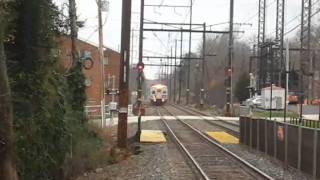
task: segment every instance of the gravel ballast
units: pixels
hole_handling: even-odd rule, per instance
[[[87,173],[82,176],[77,179],[79,180],[127,180],[131,179],[134,180],[138,179],[153,180],[166,180],[170,179],[185,180],[193,180],[198,179],[194,174],[192,169],[189,166],[187,161],[180,151],[167,135],[166,138],[168,143],[158,144],[145,144],[137,143],[132,146],[138,147],[140,152],[139,154],[130,156],[129,158],[116,164],[97,169],[93,172]],[[164,130],[161,121],[150,121],[142,123],[142,128],[150,130]],[[131,137],[134,133],[136,128],[136,124],[130,124],[128,133]]]

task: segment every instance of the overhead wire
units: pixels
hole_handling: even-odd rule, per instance
[[[252,16],[249,18],[247,18],[249,19],[243,22],[248,23],[249,22],[257,16],[259,15],[259,12],[256,13]],[[276,2],[278,1],[276,0],[274,0],[274,1],[266,5],[266,8],[270,7],[272,5]]]
[[[294,27],[283,34],[285,35],[289,34],[302,25],[301,24],[300,22],[299,24]],[[292,22],[296,19],[300,17],[301,17],[301,13],[299,14],[289,21]],[[315,15],[319,13],[320,11],[320,10],[319,8],[316,12],[312,13],[311,18]],[[316,4],[320,2],[320,0],[316,0],[318,1],[313,2],[312,6],[314,6]]]

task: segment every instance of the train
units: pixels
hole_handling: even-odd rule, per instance
[[[166,85],[160,84],[155,84],[150,87],[150,100],[151,104],[158,106],[164,105],[167,102],[168,98],[168,87]]]

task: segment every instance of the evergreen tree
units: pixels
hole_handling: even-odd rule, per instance
[[[248,74],[246,73],[242,73],[244,74],[241,74],[237,83],[235,87],[235,91],[234,93],[236,97],[240,102],[244,101],[249,98],[250,95],[248,87],[249,87],[250,83],[250,78]]]
[[[14,155],[13,148],[14,150],[13,135],[13,109],[11,95],[11,91],[8,78],[7,69],[6,56],[4,51],[4,47],[3,43],[5,38],[5,32],[6,24],[8,23],[6,18],[10,17],[10,13],[7,4],[8,3],[0,2],[0,160],[0,179],[10,180],[14,180],[18,179],[17,176],[15,167],[14,162]]]
[[[54,19],[56,15],[54,9],[55,8],[51,1],[35,0],[22,0],[15,3],[13,7],[16,13],[16,19],[10,25],[14,27],[12,32],[13,40],[6,44],[6,50],[8,57],[10,83],[13,92],[16,142],[16,147],[18,174],[23,179],[53,179],[56,173],[63,162],[68,148],[68,133],[66,123],[66,108],[67,98],[65,78],[57,72],[57,58],[54,53],[55,48],[54,39],[55,34]]]

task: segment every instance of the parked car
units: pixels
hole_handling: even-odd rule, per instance
[[[257,97],[253,98],[251,106],[256,107],[261,107],[262,105],[262,98],[260,97]]]
[[[288,95],[288,103],[291,104],[298,104],[299,100],[298,101],[298,96],[294,95]]]
[[[260,96],[257,96],[250,98],[245,101],[244,103],[246,106],[255,107],[261,107],[262,105],[262,97]]]
[[[311,102],[312,105],[320,105],[320,99],[319,98],[317,99],[313,99]]]

